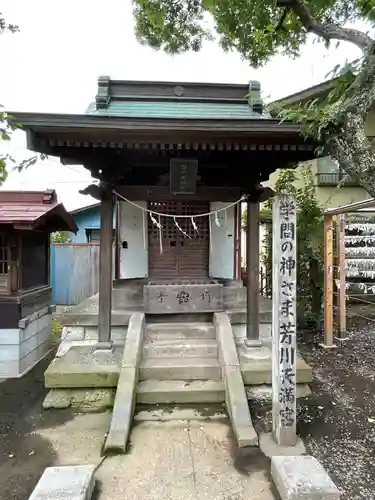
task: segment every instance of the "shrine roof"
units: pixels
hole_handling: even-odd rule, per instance
[[[98,79],[98,90],[95,102],[90,104],[86,113],[102,116],[115,117],[144,118],[205,119],[224,120],[228,119],[239,120],[265,119],[271,117],[264,110],[260,95],[261,87],[258,81],[250,81],[248,85],[196,83],[160,82],[140,82],[111,80],[107,75]]]
[[[37,191],[6,191],[0,190],[0,224],[10,225],[17,229],[33,229],[44,230],[48,232],[61,231],[68,231],[76,233],[78,229],[72,217],[66,210],[62,203],[58,202],[55,190]]]
[[[177,144],[187,150],[194,148],[222,149],[225,142],[227,149],[251,149],[259,146],[260,150],[295,151],[303,153],[299,161],[309,158],[315,146],[301,135],[299,124],[279,120],[270,116],[262,103],[260,82],[254,81],[244,84],[229,84],[129,81],[112,80],[108,77],[99,77],[95,102],[90,104],[85,113],[77,114],[65,114],[8,112],[14,124],[27,132],[28,149],[65,158],[64,162],[77,161],[77,153],[90,156],[92,148],[135,149],[140,145],[155,148],[173,147]]]
[[[97,109],[94,102],[87,109],[86,113],[102,116],[115,117],[161,118],[193,119],[207,119],[224,120],[229,119],[244,120],[267,119],[267,117],[258,113],[253,112],[247,101],[241,104],[233,103],[187,102],[169,101],[147,101],[136,100],[132,101],[118,101],[110,102],[105,109]]]

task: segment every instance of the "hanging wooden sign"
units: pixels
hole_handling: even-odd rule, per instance
[[[173,194],[195,194],[197,185],[198,160],[194,159],[172,158],[170,161],[170,192]]]

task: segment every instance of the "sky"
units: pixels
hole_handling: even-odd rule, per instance
[[[0,38],[0,103],[9,111],[72,113],[83,113],[96,94],[97,78],[101,75],[107,75],[114,79],[238,83],[246,83],[250,80],[260,80],[264,98],[273,100],[322,82],[335,65],[358,56],[358,49],[344,42],[337,48],[325,49],[323,45],[310,42],[303,51],[302,57],[294,61],[286,57],[276,57],[263,68],[253,69],[235,53],[223,53],[216,42],[207,43],[201,52],[170,56],[141,45],[136,41],[134,34],[131,0],[66,0],[59,2],[48,0],[1,0],[1,11],[7,21],[21,27],[18,34],[3,34]],[[81,166],[62,166],[58,158],[49,158],[20,173],[12,171],[1,189],[37,189],[56,188],[60,200],[70,210],[87,205],[96,201],[77,192],[92,182],[89,172]],[[18,161],[34,155],[26,150],[25,132],[17,131],[8,144],[0,143],[1,152],[10,152]]]

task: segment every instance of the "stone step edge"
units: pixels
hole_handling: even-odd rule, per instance
[[[150,322],[150,321],[146,323],[146,330],[149,328],[176,327],[176,328],[187,327],[195,328],[199,327],[208,328],[214,327],[213,323],[212,322],[208,322],[190,321],[184,323],[180,322]]]
[[[145,341],[155,341],[159,340],[163,341],[172,340],[178,340],[182,341],[193,340],[205,339],[210,340],[215,340],[215,335],[214,330],[210,331],[201,332],[193,331],[182,333],[184,332],[177,332],[177,333],[172,330],[168,331],[159,331],[161,332],[154,331],[150,331],[145,334]]]
[[[218,359],[218,349],[217,342],[213,339],[175,339],[151,340],[151,339],[143,342],[142,351],[144,360],[157,358],[161,359],[166,358],[170,359],[177,358],[193,358]]]
[[[223,381],[199,380],[188,381],[186,380],[164,380],[150,379],[145,381],[141,381],[137,386],[136,396],[138,404],[151,405],[159,404],[163,405],[194,404],[215,404],[225,402],[225,389]]]
[[[143,359],[139,367],[141,370],[144,369],[156,368],[160,369],[183,368],[214,368],[221,367],[219,360],[216,358],[199,358],[189,357],[185,358],[175,357],[170,357],[168,358],[153,358]]]
[[[179,392],[190,392],[195,391],[199,392],[212,391],[224,391],[224,381],[204,380],[168,380],[151,379],[139,382],[136,390],[137,394],[148,392],[153,392],[155,393],[168,391]]]
[[[192,337],[187,338],[178,338],[150,339],[144,338],[143,347],[176,347],[180,346],[185,347],[202,347],[206,346],[211,347],[217,347],[217,343],[216,339],[212,338],[206,338],[198,337],[196,338]]]
[[[158,421],[162,422],[187,420],[192,421],[205,421],[228,420],[228,416],[223,402],[214,402],[212,403],[191,403],[187,404],[175,403],[163,405],[164,404],[142,404],[137,406],[134,418],[135,421],[147,422]]]

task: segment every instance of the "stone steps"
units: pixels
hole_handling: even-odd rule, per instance
[[[146,341],[149,340],[176,339],[189,339],[196,338],[215,339],[215,331],[212,323],[201,322],[175,323],[155,323],[147,325],[144,337]]]
[[[177,403],[184,404],[205,403],[203,404],[224,402],[225,396],[224,384],[222,381],[204,380],[193,380],[189,381],[183,380],[147,380],[139,383],[137,390],[137,402],[140,404],[168,404]]]
[[[204,321],[186,322],[173,321],[168,323],[157,322],[146,325],[143,348],[143,358],[139,368],[139,381],[136,399],[138,404],[152,405],[191,404],[215,404],[225,402],[225,388],[222,379],[222,369],[218,359],[218,347],[213,323]]]
[[[180,357],[178,358],[162,358],[144,359],[141,363],[139,369],[139,379],[141,380],[205,380],[220,381],[222,377],[222,371],[221,366],[218,360],[214,358],[188,358]]]
[[[146,341],[143,346],[143,359],[162,358],[185,358],[189,357],[196,358],[218,358],[218,349],[216,340],[212,339],[190,338],[192,339],[166,339]]]
[[[207,323],[212,324],[213,320],[213,313],[178,313],[174,314],[169,314],[166,322],[166,314],[147,314],[149,324],[162,323],[180,323],[184,324],[189,323]]]

